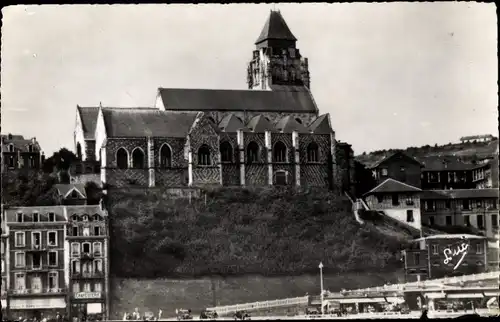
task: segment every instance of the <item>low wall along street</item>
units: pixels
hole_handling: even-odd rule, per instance
[[[164,317],[175,316],[175,310],[180,308],[191,309],[195,318],[203,309],[211,307],[303,296],[307,294],[316,295],[320,292],[320,281],[319,276],[308,275],[275,277],[245,276],[222,278],[218,277],[193,279],[134,279],[111,278],[111,310],[110,319],[121,319],[126,312],[131,314],[137,307],[142,315],[148,311],[156,314],[161,308]],[[389,272],[378,274],[371,274],[367,273],[359,274],[324,275],[325,290],[338,291],[342,289],[353,289],[362,287],[366,285],[375,286],[382,285],[389,282],[394,283],[402,282],[404,274],[400,272]]]

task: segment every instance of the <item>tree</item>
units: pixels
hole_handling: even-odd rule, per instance
[[[357,197],[361,197],[364,194],[369,191],[376,186],[376,181],[373,175],[371,170],[366,168],[361,162],[355,160],[355,191]]]
[[[57,182],[57,178],[52,175],[43,173],[41,174],[29,174],[20,172],[16,177],[10,177],[4,176],[2,179],[2,199],[4,204],[8,206],[47,206],[59,204],[59,199],[54,186]]]
[[[56,171],[58,172],[62,170],[66,171],[70,169],[71,165],[78,160],[77,156],[71,151],[65,148],[61,148],[60,150],[56,152],[50,157],[45,160],[43,167],[44,172],[49,173]]]
[[[100,201],[103,196],[103,194],[102,190],[95,182],[91,181],[90,181],[85,184],[85,189],[87,197],[87,204],[92,205],[99,204]]]

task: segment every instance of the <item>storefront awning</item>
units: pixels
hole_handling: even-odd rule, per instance
[[[446,297],[446,294],[443,292],[437,292],[435,293],[426,293],[425,296],[426,297],[430,299],[442,299]]]
[[[448,294],[447,297],[449,299],[454,299],[471,298],[482,298],[485,296],[481,293],[454,293],[452,294]]]
[[[23,309],[41,309],[62,308],[66,308],[66,302],[64,298],[38,298],[34,299],[11,299],[8,307],[12,310]]]
[[[98,314],[102,313],[102,303],[87,303],[87,314]]]

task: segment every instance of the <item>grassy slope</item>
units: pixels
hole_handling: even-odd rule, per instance
[[[447,155],[454,155],[463,157],[465,159],[472,159],[477,156],[479,159],[493,156],[498,146],[499,143],[498,139],[491,142],[461,143],[443,145],[441,146],[434,146],[410,147],[402,151],[413,157],[420,158],[428,156]],[[361,162],[367,164],[373,163],[381,159],[386,155],[388,155],[392,152],[401,151],[394,148],[394,150],[386,150],[376,151],[363,155],[359,155],[355,158]]]
[[[397,256],[402,246],[399,239],[385,234],[369,226],[360,227],[354,218],[348,201],[329,192],[318,190],[300,192],[284,189],[261,189],[253,190],[237,188],[208,191],[206,199],[189,201],[164,198],[158,191],[151,190],[135,191],[110,191],[111,237],[111,246],[114,250],[111,255],[111,271],[113,276],[146,278],[161,277],[192,277],[218,274],[226,276],[257,274],[268,276],[298,275],[316,272],[318,262],[323,261],[330,273],[361,271],[385,271],[400,268],[400,263]]]

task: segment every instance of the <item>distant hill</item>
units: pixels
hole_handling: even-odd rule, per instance
[[[415,158],[420,159],[431,156],[455,156],[459,157],[466,162],[471,162],[475,160],[481,160],[493,157],[498,151],[499,142],[497,137],[495,139],[489,142],[477,142],[449,143],[445,145],[435,145],[433,146],[427,145],[419,147],[411,147],[404,149],[398,149],[380,150],[369,153],[364,153],[360,155],[356,156],[356,160],[366,165],[371,165],[391,154],[400,151],[402,151]]]

